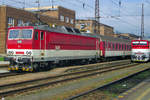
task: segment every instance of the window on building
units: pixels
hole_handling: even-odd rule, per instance
[[[88,21],[87,26],[90,26],[90,23]]]
[[[17,20],[17,26],[19,26],[23,25],[23,20],[19,20],[21,19]]]
[[[70,19],[70,23],[73,24],[74,24],[74,19]]]
[[[8,17],[8,28],[14,26],[14,18]]]
[[[63,21],[64,23],[64,16],[61,15],[60,17],[60,21]]]
[[[66,17],[66,23],[69,23],[69,17]]]
[[[29,21],[28,21],[24,24],[27,26],[28,26],[32,23]]]

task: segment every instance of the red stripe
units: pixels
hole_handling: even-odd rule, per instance
[[[24,54],[24,52],[16,52],[16,54]]]

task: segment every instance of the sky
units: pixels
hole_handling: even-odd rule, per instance
[[[150,0],[99,0],[100,2],[100,17],[101,15],[100,21],[101,23],[114,27],[114,31],[116,32],[125,33],[131,33],[136,35],[140,35],[141,33],[141,19],[142,7],[142,3],[144,3],[144,32],[145,36],[150,36]],[[76,19],[93,19],[95,14],[94,15],[95,5],[95,0],[44,0],[40,0],[40,6],[51,6],[53,1],[53,5],[59,5],[73,10],[76,11]],[[0,0],[0,4],[2,4],[9,5],[14,7],[21,8],[25,7],[28,8],[33,7],[37,7],[38,4],[35,2],[38,0]],[[119,6],[119,1],[121,1],[121,3]],[[23,3],[24,1],[25,3],[25,4]],[[83,6],[84,3],[84,8]]]

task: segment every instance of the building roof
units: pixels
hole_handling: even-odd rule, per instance
[[[90,21],[97,22],[95,20],[87,19],[78,19],[75,21]],[[104,26],[112,28],[114,27],[101,23],[99,24],[102,26]]]

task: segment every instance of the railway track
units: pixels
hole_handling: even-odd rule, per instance
[[[85,71],[76,72],[72,73],[69,73],[61,75],[54,76],[48,77],[37,79],[26,81],[24,81],[16,83],[1,85],[0,86],[1,90],[0,91],[0,97],[3,97],[15,94],[24,92],[35,89],[39,89],[39,88],[48,86],[52,85],[56,85],[56,84],[65,82],[78,79],[92,76],[99,74],[104,73],[115,70],[117,70],[125,68],[132,67],[137,65],[139,64],[127,64],[126,65],[122,64],[116,66],[115,64],[113,67],[109,67],[93,69]]]
[[[83,67],[76,68],[72,68],[65,71],[65,72],[69,72],[78,71],[91,69],[98,68],[100,68],[96,66],[91,68],[91,66],[94,66],[92,65],[87,67],[85,67],[86,66],[88,65],[86,65]],[[0,73],[0,78],[2,78],[12,76],[21,75],[26,73],[21,72],[21,73],[10,72],[6,72],[4,73]],[[129,63],[129,60],[122,60],[124,61],[120,60],[122,61],[115,61],[110,63],[112,64],[116,63],[115,65],[118,65],[117,63],[122,63],[122,62],[125,63]],[[109,63],[101,63],[103,64],[100,63],[101,66],[106,65]],[[98,66],[99,66],[99,65],[98,64]],[[111,67],[111,66],[110,65],[110,67]],[[113,66],[114,66],[114,65],[113,65]]]
[[[5,73],[0,73],[0,78],[2,78],[12,76],[21,75],[25,73],[17,73],[7,72]]]
[[[138,78],[137,75],[149,70],[150,70],[150,69],[147,69],[143,70],[134,74],[128,76],[118,80],[112,82],[96,88],[83,92],[73,96],[63,100],[82,100],[83,98],[86,99],[86,97],[89,97],[88,100],[94,99],[91,97],[95,97],[95,94],[97,97],[101,96],[97,94],[100,94],[102,93],[99,93],[101,89],[103,90],[104,89],[105,91],[106,86],[108,88],[110,86],[114,84],[118,84],[116,83],[121,84],[123,84],[120,82],[125,81],[125,83],[129,85],[130,84],[132,83],[132,87],[130,86],[124,90],[121,88],[119,92],[119,94],[125,92],[123,91],[127,91],[127,90],[132,88],[136,86],[135,85],[139,84],[139,83],[148,78],[150,77],[148,75],[145,79],[145,75],[144,78],[143,76],[139,76]],[[135,78],[137,79],[135,80],[134,79],[134,83],[133,85],[133,80],[127,83],[127,80],[134,77],[135,76],[137,76]],[[114,91],[116,94],[116,89],[114,87],[113,85],[112,88],[110,88],[111,93],[112,92],[113,87],[115,91]],[[135,81],[137,80],[142,80],[139,82],[140,81]],[[96,91],[98,93],[96,94]],[[143,79],[141,78],[142,77],[143,77]],[[100,99],[99,97],[98,100]],[[116,100],[118,99],[113,99]]]

